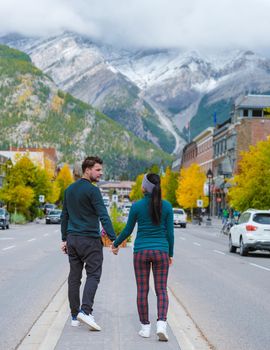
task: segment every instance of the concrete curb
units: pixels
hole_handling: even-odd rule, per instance
[[[169,304],[168,322],[177,340],[181,350],[208,350],[212,348],[205,338],[188,313],[175,296],[170,288],[168,288]]]
[[[52,300],[33,326],[17,349],[20,350],[52,350],[56,347],[57,342],[61,335],[69,314],[69,308],[67,298],[67,285],[66,280],[65,282],[58,291],[55,295]]]
[[[212,348],[207,341],[188,313],[176,297],[170,287],[168,287],[169,305],[168,319],[168,323],[175,337],[181,350],[211,350]],[[154,293],[155,294],[153,275],[151,273],[150,282],[150,286]]]

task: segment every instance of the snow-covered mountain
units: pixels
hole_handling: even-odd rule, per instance
[[[168,151],[177,150],[183,146],[183,140],[179,134],[191,118],[192,134],[197,134],[212,123],[212,113],[217,112],[218,123],[229,117],[229,110],[235,98],[248,92],[265,93],[270,92],[270,60],[260,56],[250,51],[236,51],[214,54],[203,55],[195,51],[186,52],[176,49],[137,50],[131,49],[121,49],[100,43],[73,33],[66,33],[52,38],[41,39],[4,37],[0,41],[29,53],[34,63],[53,78],[60,87],[81,99],[92,104],[142,138],[150,140]]]

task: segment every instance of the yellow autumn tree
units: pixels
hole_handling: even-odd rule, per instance
[[[59,199],[61,191],[61,189],[57,181],[53,181],[51,184],[51,192],[46,196],[45,201],[51,203],[56,203]]]
[[[27,216],[29,216],[29,209],[31,205],[32,205],[34,201],[35,193],[33,189],[31,187],[22,185],[18,185],[16,186],[11,188],[7,191],[3,189],[0,190],[0,197],[4,202],[9,204],[9,210],[13,211],[17,211]]]
[[[46,158],[45,159],[44,164],[44,168],[50,180],[52,180],[55,176],[55,168],[54,164],[50,159]]]
[[[186,209],[191,209],[191,213],[196,206],[197,208],[197,200],[202,198],[205,208],[208,204],[208,198],[204,194],[204,184],[206,181],[206,175],[201,169],[198,164],[193,163],[190,167],[181,169],[178,187],[176,191],[176,197],[178,204],[182,207]]]
[[[141,174],[137,176],[135,183],[132,187],[131,191],[129,196],[131,201],[135,201],[141,199],[143,196],[142,188],[142,183],[144,175],[145,174]]]
[[[166,199],[168,191],[169,181],[171,173],[171,171],[170,167],[167,167],[164,175],[162,176],[161,177],[161,184],[162,198],[165,199]]]
[[[63,201],[64,197],[64,192],[67,187],[72,183],[74,182],[74,179],[72,173],[68,164],[64,164],[64,165],[58,174],[56,178],[56,182],[60,189],[60,200]]]
[[[239,163],[239,171],[238,173],[231,182],[233,186],[229,190],[228,194],[230,205],[237,210],[243,211],[249,208],[264,209],[270,209],[270,140],[258,142],[256,146],[250,146],[249,151],[243,152],[241,154],[241,159]]]
[[[58,182],[56,181],[55,176],[56,171],[54,163],[49,159],[47,158],[45,158],[44,167],[46,173],[51,182],[50,186],[51,190],[50,191],[46,196],[45,201],[50,203],[54,203],[58,201],[60,196],[61,189]]]

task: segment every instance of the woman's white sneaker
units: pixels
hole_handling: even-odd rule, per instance
[[[157,322],[157,335],[159,339],[159,341],[168,341],[167,328],[167,322],[165,321],[160,320],[158,321]]]
[[[141,324],[141,331],[140,329],[139,334],[141,337],[148,338],[150,337],[151,327],[151,325],[149,324]]]

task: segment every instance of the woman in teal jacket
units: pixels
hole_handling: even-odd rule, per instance
[[[134,245],[134,268],[137,286],[137,305],[141,326],[139,333],[142,337],[150,337],[151,326],[149,321],[148,308],[149,279],[151,267],[153,272],[158,309],[157,326],[157,334],[160,341],[167,341],[168,337],[166,329],[167,325],[168,298],[167,289],[167,282],[169,266],[172,262],[174,242],[173,212],[171,204],[167,201],[161,199],[160,177],[155,174],[148,174],[143,177],[142,188],[145,197],[133,204],[131,208],[126,226],[117,239],[113,242],[112,249],[116,255],[118,251],[118,247],[132,232],[136,223],[138,223],[137,234]]]

